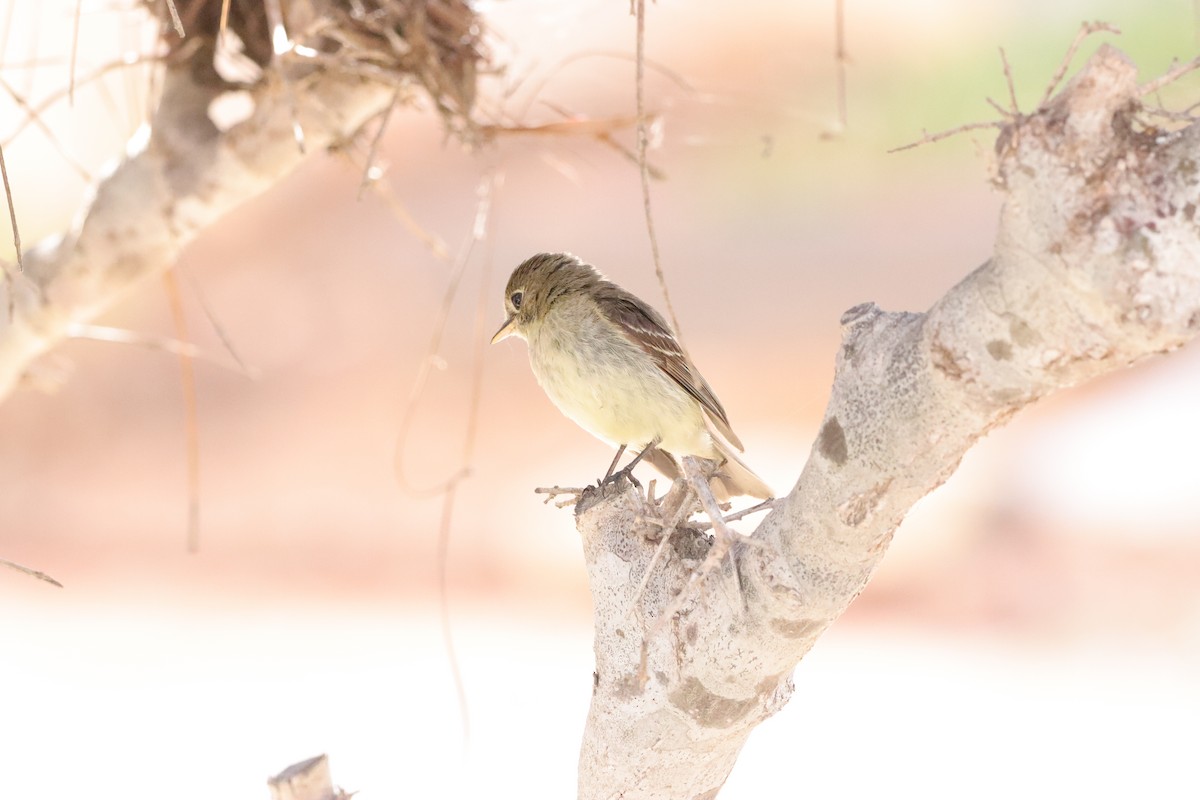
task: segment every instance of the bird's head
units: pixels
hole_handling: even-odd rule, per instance
[[[514,270],[505,287],[504,296],[505,321],[492,338],[492,344],[514,335],[528,339],[528,334],[560,299],[604,280],[594,268],[569,253],[541,253],[527,259]]]

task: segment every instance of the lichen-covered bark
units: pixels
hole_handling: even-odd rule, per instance
[[[691,596],[678,615],[649,640],[645,686],[637,681],[641,643],[705,552],[704,540],[686,530],[653,575],[634,615],[627,613],[655,549],[658,528],[644,521],[653,514],[632,489],[588,496],[577,509],[595,606],[597,682],[581,750],[580,798],[712,798],[720,789],[751,729],[788,701],[791,671],[820,635],[864,588],[909,507],[947,479],[976,439],[1043,395],[1183,345],[1200,329],[1200,239],[1194,217],[1199,200],[1200,131],[1194,125],[1169,134],[1141,126],[1136,70],[1119,52],[1105,45],[1062,92],[1033,114],[1012,119],[997,140],[998,182],[1007,195],[992,258],[965,278],[926,313],[887,313],[868,303],[847,311],[830,404],[803,474],[788,496]]]

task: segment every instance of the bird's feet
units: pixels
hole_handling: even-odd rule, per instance
[[[651,450],[657,447],[661,439],[656,437],[653,441],[647,444],[626,466],[619,470],[614,469],[626,448],[626,444],[620,446],[604,477],[598,481],[597,488],[602,488],[608,485],[617,483],[623,478],[628,480],[632,485],[641,490],[643,485],[633,476],[633,470]]]
[[[608,486],[618,485],[623,479],[627,479],[629,482],[640,490],[642,486],[640,482],[633,474],[632,470],[639,460],[635,459],[627,466],[619,470],[610,473],[597,481],[597,488],[602,489]]]

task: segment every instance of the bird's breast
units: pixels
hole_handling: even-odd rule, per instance
[[[553,309],[528,339],[531,368],[544,391],[563,413],[592,434],[611,443],[638,447],[660,437],[663,448],[676,454],[708,455],[712,447],[698,403],[664,373],[642,349],[592,309],[571,306]]]

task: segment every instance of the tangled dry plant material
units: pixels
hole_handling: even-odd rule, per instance
[[[478,71],[489,67],[483,44],[482,24],[471,6],[462,0],[374,1],[327,2],[304,0],[176,0],[173,5],[164,0],[147,0],[146,4],[160,21],[160,38],[171,62],[186,61],[197,78],[220,82],[224,81],[214,69],[214,54],[229,36],[243,55],[264,71],[288,53],[296,56],[285,79],[317,69],[376,80],[404,89],[415,79],[435,102],[452,130],[463,132],[470,129]],[[179,36],[175,25],[176,15],[185,35]]]

